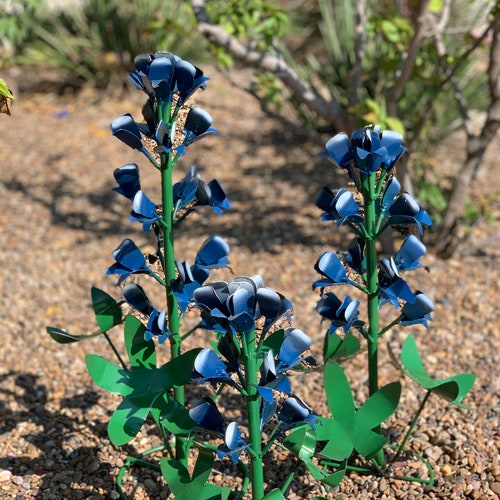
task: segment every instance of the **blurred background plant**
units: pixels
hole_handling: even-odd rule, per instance
[[[100,88],[121,83],[136,54],[160,48],[197,61],[215,55],[217,62],[230,76],[241,67],[256,69],[248,81],[247,90],[254,94],[268,111],[301,127],[330,134],[374,123],[403,133],[410,155],[405,155],[398,170],[404,189],[415,192],[438,224],[440,238],[438,249],[442,256],[450,256],[457,247],[457,224],[470,224],[487,214],[488,206],[483,204],[473,211],[466,202],[471,184],[479,172],[487,145],[497,131],[500,102],[498,78],[500,0],[389,0],[381,3],[371,0],[196,0],[186,1],[164,0],[44,0],[0,0],[0,68],[10,64],[56,66],[72,76],[71,87],[77,87],[86,81]],[[463,147],[467,158],[455,179],[433,162],[433,150],[459,128],[466,131]]]

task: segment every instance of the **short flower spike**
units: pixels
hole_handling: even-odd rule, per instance
[[[189,411],[189,415],[193,421],[194,421],[198,424],[199,428],[215,432],[223,436],[225,432],[225,426],[223,418],[212,399],[208,398],[203,398],[195,404]]]
[[[156,212],[156,206],[147,196],[142,190],[136,193],[133,202],[133,209],[130,216],[130,221],[137,221],[142,223],[144,232],[148,232],[154,223],[161,218]]]
[[[112,189],[114,191],[133,201],[135,195],[141,188],[140,186],[139,169],[136,163],[128,163],[114,170],[113,174],[119,186]]]
[[[228,455],[231,457],[233,464],[238,463],[239,457],[243,451],[249,447],[241,437],[241,432],[236,422],[232,422],[226,427],[225,438],[225,444],[218,447],[217,452],[217,457],[220,459]]]
[[[402,307],[401,312],[402,316],[400,322],[401,326],[407,326],[417,324],[423,324],[427,329],[427,321],[431,321],[431,317],[430,315],[434,310],[434,303],[426,295],[419,291],[417,291],[414,295],[412,302],[408,302]]]
[[[133,149],[141,150],[143,147],[140,130],[138,126],[130,114],[124,114],[124,115],[114,120],[111,125],[111,128],[113,135]]]
[[[117,284],[121,284],[126,278],[132,274],[139,273],[145,273],[150,274],[151,270],[147,265],[144,256],[140,250],[131,239],[125,238],[113,253],[116,262],[108,268],[106,274],[118,274],[120,277]]]

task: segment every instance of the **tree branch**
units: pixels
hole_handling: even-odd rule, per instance
[[[213,44],[224,49],[236,59],[252,67],[275,74],[291,92],[313,112],[328,121],[335,130],[339,131],[345,128],[348,116],[344,108],[337,102],[333,100],[329,101],[318,95],[308,83],[304,81],[282,57],[271,53],[258,51],[241,43],[238,39],[226,32],[223,27],[212,23],[206,10],[204,0],[190,0],[198,25],[198,30]]]

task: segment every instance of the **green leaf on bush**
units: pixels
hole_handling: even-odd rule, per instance
[[[336,461],[342,461],[348,458],[354,450],[367,458],[372,458],[388,441],[378,431],[374,430],[394,412],[398,404],[401,390],[401,386],[399,382],[389,384],[376,391],[358,410],[345,373],[338,363],[332,362],[325,365],[324,382],[326,395],[332,418],[318,417],[318,425],[316,431],[318,441],[327,441],[322,454]]]
[[[470,409],[470,407],[460,402],[465,397],[472,387],[475,381],[476,376],[470,373],[466,373],[443,379],[434,379],[428,374],[423,365],[413,336],[409,335],[402,346],[401,359],[404,373],[424,388],[438,395],[447,401],[460,407]]]
[[[197,425],[195,421],[193,421],[189,415],[189,411],[169,394],[164,392],[163,396],[156,399],[151,410],[151,414],[158,426],[166,429],[170,433],[182,437],[187,437],[193,428]]]
[[[133,367],[156,368],[156,357],[155,344],[152,339],[148,341],[144,339],[144,335],[146,328],[139,319],[134,316],[130,315],[125,319],[124,332],[124,337],[125,345],[131,365]]]
[[[359,352],[360,348],[360,342],[354,335],[348,334],[343,338],[335,333],[330,334],[328,332],[325,336],[323,351],[323,356],[325,363],[331,359],[339,362],[343,359],[347,358]]]
[[[160,462],[161,471],[171,491],[175,496],[176,500],[203,500],[224,500],[228,498],[231,492],[230,488],[206,483],[212,470],[214,458],[213,453],[204,449],[200,449],[197,461],[194,468],[192,478],[187,469],[183,464],[176,460],[171,458],[162,458]]]
[[[102,333],[101,331],[85,335],[74,335],[64,330],[54,327],[46,327],[46,330],[52,338],[52,339],[61,344],[64,344],[78,342],[82,340],[86,340],[101,335]]]
[[[115,299],[105,292],[95,287],[92,287],[91,294],[93,307],[96,317],[97,323],[102,332],[106,332],[115,326],[121,323],[122,319],[122,311],[120,306]]]
[[[286,500],[286,499],[282,492],[277,488],[276,488],[267,493],[263,498],[263,500]]]

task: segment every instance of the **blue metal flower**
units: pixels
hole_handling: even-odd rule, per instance
[[[225,240],[219,236],[211,236],[205,240],[197,254],[194,266],[197,268],[207,269],[222,268],[226,267],[230,264],[227,256],[229,252],[229,247]]]
[[[284,402],[278,414],[278,419],[286,425],[287,427],[295,424],[304,422],[309,424],[314,429],[317,419],[311,409],[301,400],[297,397],[288,397]]]
[[[163,344],[172,334],[168,328],[168,323],[165,308],[161,312],[155,309],[150,313],[150,315],[144,336],[144,338],[146,341],[157,338],[159,344]]]
[[[149,300],[143,288],[139,285],[135,283],[129,283],[123,287],[121,291],[123,297],[127,303],[141,313],[145,315],[149,315],[153,313],[154,309]]]
[[[423,243],[414,235],[409,235],[404,240],[399,250],[394,257],[395,264],[399,272],[402,272],[416,269],[422,266],[418,260],[426,253],[426,249]]]
[[[393,225],[405,225],[415,223],[421,235],[423,232],[423,224],[431,226],[432,222],[430,217],[426,211],[422,209],[418,203],[410,194],[405,192],[393,201],[389,208],[389,213],[388,224]]]
[[[140,184],[139,171],[137,164],[133,163],[128,163],[114,170],[113,174],[118,184],[118,187],[114,187],[112,190],[122,195],[132,201],[133,201],[135,195],[141,188]]]
[[[276,368],[278,373],[291,369],[305,361],[305,359],[301,355],[310,348],[312,342],[308,335],[298,328],[289,327],[285,331],[285,335],[278,354],[278,364]]]
[[[257,389],[260,394],[266,403],[271,404],[274,402],[273,391],[279,391],[289,395],[291,391],[291,385],[289,380],[284,373],[278,371],[275,361],[273,351],[269,350],[263,359],[263,360],[260,370],[260,380]]]
[[[194,142],[211,133],[217,133],[216,129],[212,127],[212,118],[209,113],[201,108],[197,108],[195,107],[190,110],[186,118],[183,131],[185,135],[182,145],[178,146],[175,151],[182,155],[185,153],[184,148],[188,146]]]
[[[224,445],[220,445],[217,449],[217,457],[220,459],[228,455],[231,457],[233,464],[237,464],[240,456],[243,451],[249,447],[241,437],[241,432],[236,422],[232,422],[227,426],[225,434]]]
[[[204,348],[199,353],[195,359],[194,366],[195,373],[192,378],[200,379],[200,383],[210,382],[213,383],[228,383],[233,385],[233,381],[227,369],[227,365],[219,357],[216,352],[209,348]]]
[[[208,398],[201,398],[189,411],[189,415],[191,419],[197,423],[199,428],[206,430],[215,432],[223,436],[225,432],[225,424],[223,418],[212,399]]]
[[[328,286],[343,284],[354,284],[347,276],[347,271],[337,255],[332,252],[323,252],[313,268],[325,278],[313,282],[312,289],[320,288],[322,289]]]
[[[351,328],[360,326],[364,324],[362,320],[358,320],[358,309],[360,302],[359,300],[353,300],[347,295],[342,302],[333,292],[326,292],[317,303],[315,309],[322,317],[322,318],[330,321],[330,328],[328,333],[332,333],[338,328],[343,328],[344,333],[348,333]]]
[[[414,298],[414,295],[407,283],[399,275],[398,270],[394,258],[382,259],[379,264],[379,274],[380,304],[381,305],[388,302],[392,303],[394,307],[398,308],[400,299],[407,302],[413,302]]]
[[[344,260],[349,266],[352,269],[358,274],[363,275],[366,271],[366,260],[364,255],[365,241],[362,237],[356,237],[349,243],[347,251],[343,255]]]
[[[127,113],[113,121],[111,125],[111,128],[113,135],[133,149],[142,150],[143,147],[140,129],[130,114]]]
[[[326,145],[326,155],[335,163],[342,168],[347,169],[351,178],[356,178],[352,169],[353,166],[368,175],[370,175],[378,170],[385,170],[390,171],[395,165],[405,150],[402,144],[402,138],[400,134],[392,131],[387,131],[381,132],[379,127],[372,128],[366,127],[352,133],[350,141],[346,133],[341,133],[336,135],[329,140]]]
[[[140,250],[131,239],[125,238],[112,254],[116,262],[109,267],[105,273],[109,275],[116,274],[120,276],[117,285],[121,284],[124,280],[132,274],[141,273],[145,273],[149,274],[153,271],[147,266],[145,257]]]
[[[427,322],[432,320],[430,315],[434,310],[434,305],[431,299],[418,290],[414,295],[412,301],[405,303],[401,310],[402,317],[399,323],[403,326],[407,326],[417,324],[422,324],[427,328]]]
[[[354,223],[360,223],[363,219],[359,214],[359,206],[354,199],[352,192],[346,190],[342,188],[338,190],[336,196],[328,187],[323,187],[318,193],[316,199],[316,205],[324,211],[322,218],[323,221],[327,221],[332,220],[336,222],[338,227],[342,225],[347,221]]]
[[[135,194],[133,201],[133,208],[130,217],[130,221],[137,221],[142,223],[144,232],[148,232],[154,223],[162,217],[156,212],[156,206],[146,195],[141,189]]]

